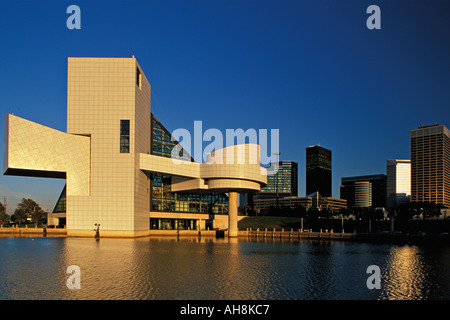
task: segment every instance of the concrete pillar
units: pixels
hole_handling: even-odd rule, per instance
[[[231,237],[237,237],[238,233],[238,227],[237,223],[238,209],[237,192],[229,192],[229,197],[228,228],[228,236]]]

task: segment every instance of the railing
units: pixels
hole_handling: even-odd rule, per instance
[[[258,228],[255,230],[251,228],[247,228],[247,235],[249,238],[256,237],[254,238],[277,239],[287,239],[291,240],[300,239],[350,239],[354,238],[355,234],[353,233],[346,233],[342,232],[336,233],[332,230],[322,230],[322,228],[319,232],[315,232],[308,230],[293,230],[295,229],[285,230],[284,228],[280,230],[274,229],[270,230],[266,228],[262,229]]]
[[[28,226],[30,225],[20,226],[17,225],[9,227],[5,227],[2,225],[0,225],[0,233],[7,234],[11,233],[20,235],[25,234],[66,234],[68,229],[64,228],[50,228],[38,227],[35,225],[31,227]]]

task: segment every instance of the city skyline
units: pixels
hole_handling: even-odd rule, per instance
[[[422,125],[440,124],[448,126],[450,94],[447,89],[450,85],[449,66],[450,46],[443,31],[450,29],[449,4],[444,2],[376,1],[381,9],[382,21],[380,30],[368,30],[366,24],[368,2],[301,1],[227,2],[154,2],[150,4],[139,1],[116,2],[77,1],[82,17],[81,30],[68,30],[66,24],[68,3],[45,1],[34,4],[31,14],[21,1],[4,3],[0,12],[1,57],[2,64],[0,106],[2,114],[10,113],[65,132],[67,124],[66,102],[67,58],[73,56],[138,57],[152,87],[152,111],[172,133],[177,128],[192,129],[194,121],[202,120],[206,129],[280,129],[280,159],[298,162],[298,196],[306,195],[305,148],[311,145],[320,144],[333,151],[332,197],[338,198],[341,177],[386,173],[386,159],[410,159],[410,131]],[[64,185],[64,180],[0,176],[0,202],[6,197],[9,214],[23,197],[32,198],[48,211],[52,210]]]

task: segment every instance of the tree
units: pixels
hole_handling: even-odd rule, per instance
[[[13,215],[15,220],[16,221],[20,223],[25,221],[28,217],[31,217],[34,222],[38,223],[41,218],[45,215],[45,213],[37,203],[33,200],[28,198],[28,199],[23,198],[21,202],[18,205]]]
[[[378,220],[379,221],[384,220],[385,216],[384,215],[384,210],[380,208],[378,208],[373,212],[373,216],[374,220]]]
[[[320,218],[329,219],[331,218],[332,214],[332,212],[326,208],[324,208],[318,211],[318,215]]]
[[[307,217],[316,218],[319,216],[319,212],[320,213],[318,208],[314,207],[310,207],[307,211]]]
[[[355,207],[353,208],[352,209],[353,213],[355,216],[357,220],[362,219],[367,219],[372,218],[374,217],[375,209],[371,207]]]
[[[293,208],[293,213],[294,217],[306,218],[307,211],[306,207],[302,206],[303,205],[299,205]]]
[[[436,204],[432,202],[426,202],[424,203],[423,204],[423,217],[424,219],[430,217],[438,217],[441,213],[441,209],[445,208],[446,207],[442,204]]]
[[[440,210],[446,207],[441,204],[437,204],[430,202],[412,202],[407,204],[401,205],[394,209],[398,219],[409,220],[416,216],[422,215],[423,219],[440,215]]]
[[[0,201],[0,224],[8,223],[10,220],[10,216],[6,213],[6,209],[2,203]]]
[[[348,217],[350,214],[351,213],[349,209],[345,208],[339,208],[335,213],[335,215],[343,217]]]

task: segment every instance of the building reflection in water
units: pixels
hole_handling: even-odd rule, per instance
[[[81,268],[82,290],[65,290],[63,299],[274,299],[281,298],[287,299],[426,299],[437,295],[434,285],[443,281],[430,264],[430,257],[425,257],[418,246],[375,246],[368,244],[358,244],[311,242],[293,242],[266,240],[255,242],[238,239],[186,238],[161,238],[121,239],[102,239],[94,245],[93,239],[65,239],[65,266],[75,264]],[[365,269],[372,264],[378,264],[381,269],[382,290],[370,290],[365,287],[367,276]]]
[[[81,289],[65,290],[63,299],[130,299],[134,296],[138,281],[137,272],[141,272],[136,268],[134,247],[135,245],[133,240],[124,239],[116,240],[112,239],[96,241],[92,239],[68,238],[65,241],[64,259],[63,266],[76,265],[80,267],[81,275]]]
[[[237,239],[185,238],[165,238],[146,238],[129,240],[123,239],[102,239],[94,244],[92,239],[66,239],[63,265],[78,265],[81,270],[81,290],[66,290],[62,299],[233,299],[271,299],[284,294],[286,289],[285,276],[296,272],[296,263],[285,264],[286,257],[290,261],[292,254],[281,259],[279,255],[287,254],[272,247],[271,243],[267,246],[257,246],[252,242],[242,241]],[[279,243],[279,249],[286,245],[292,250],[292,244]]]
[[[382,291],[380,295],[380,299],[410,299],[415,300],[428,298],[433,288],[430,284],[430,278],[434,277],[434,271],[431,265],[426,263],[420,248],[416,246],[403,246],[392,248],[386,262],[384,273],[381,275],[382,281]]]

